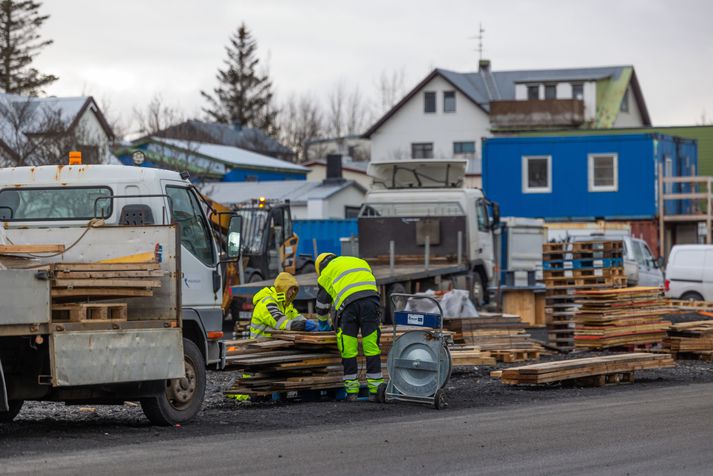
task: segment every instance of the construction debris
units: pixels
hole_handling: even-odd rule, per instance
[[[578,290],[625,287],[627,283],[623,265],[623,241],[592,241],[553,243],[543,243],[543,279],[546,286],[546,308],[549,343],[562,352],[572,351],[574,347],[574,316],[576,311],[575,294]]]
[[[700,360],[713,361],[713,321],[697,321],[675,324],[668,330],[667,335],[663,342],[664,349],[670,352],[673,357],[677,359],[681,359],[690,358]]]
[[[627,346],[636,346],[661,343],[671,322],[663,320],[662,316],[670,314],[672,310],[662,296],[661,289],[654,287],[635,287],[631,288],[588,291],[577,291],[576,301],[581,307],[576,314],[575,344],[577,348],[588,349],[600,349]]]
[[[536,364],[511,368],[491,373],[492,377],[500,379],[502,383],[510,385],[530,385],[547,384],[555,382],[573,381],[577,384],[599,386],[612,383],[633,382],[635,370],[666,368],[676,366],[670,355],[664,354],[640,353],[625,354],[586,358]]]

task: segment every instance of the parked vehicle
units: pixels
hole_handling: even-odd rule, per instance
[[[0,286],[3,303],[0,312],[0,421],[13,418],[24,400],[51,400],[105,403],[120,403],[128,399],[140,399],[146,415],[154,424],[173,424],[187,421],[199,412],[205,391],[206,366],[219,367],[223,316],[221,304],[223,282],[221,264],[238,258],[242,217],[228,215],[228,232],[221,251],[221,238],[212,233],[207,207],[186,177],[175,172],[148,168],[104,165],[74,165],[0,168],[0,219],[3,223],[3,237],[14,243],[57,243],[65,245],[66,251],[39,260],[43,262],[80,262],[144,253],[148,247],[155,251],[173,279],[163,285],[155,300],[147,298],[129,306],[127,323],[96,326],[53,325],[48,281],[32,270],[0,270]],[[173,238],[158,230],[173,229]]]
[[[604,234],[593,233],[588,235],[580,235],[573,238],[573,241],[612,240],[619,240],[623,241],[624,247],[624,266],[628,284],[630,286],[645,286],[664,287],[664,277],[659,263],[653,256],[647,244],[644,240],[638,238],[634,238],[627,234],[608,233]]]
[[[675,245],[670,252],[666,269],[666,277],[665,290],[667,296],[674,299],[691,300],[700,300],[713,301],[713,245]]]
[[[486,303],[494,276],[495,262],[493,232],[499,224],[498,206],[488,200],[480,189],[464,188],[465,161],[445,160],[410,160],[391,162],[371,163],[369,173],[374,179],[374,185],[367,195],[358,219],[358,255],[369,262],[383,296],[393,293],[410,293],[451,285],[460,289],[468,289],[476,302],[480,304]],[[297,299],[311,303],[316,297],[317,283],[315,274],[298,275],[301,289]],[[269,282],[257,282],[233,287],[233,295],[248,299]]]

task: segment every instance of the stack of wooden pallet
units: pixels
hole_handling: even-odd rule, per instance
[[[491,373],[491,377],[500,378],[502,383],[512,385],[534,385],[565,381],[574,381],[579,384],[604,385],[608,383],[633,382],[635,370],[675,367],[673,359],[668,354],[633,353],[589,358],[575,359],[537,364],[511,368]]]
[[[577,291],[577,302],[581,307],[575,316],[576,324],[575,343],[577,348],[594,349],[661,343],[671,322],[663,320],[663,316],[671,313],[672,309],[667,306],[660,289],[655,287],[635,287],[631,288],[588,291]]]
[[[543,279],[546,286],[546,308],[549,343],[561,351],[566,352],[574,349],[574,316],[576,311],[575,294],[578,290],[605,288],[616,288],[626,286],[626,277],[623,265],[623,241],[584,241],[582,242],[548,243],[543,244]]]
[[[673,324],[667,332],[667,337],[663,340],[664,349],[670,351],[673,357],[678,359],[689,358],[711,361],[713,358],[713,321],[696,321],[683,323]]]
[[[531,339],[525,329],[525,325],[518,316],[513,315],[489,313],[481,313],[479,317],[446,319],[445,324],[446,328],[454,332],[454,343],[463,345],[476,347],[482,352],[487,352],[497,361],[512,362],[538,359],[543,349],[541,345]]]
[[[53,321],[75,322],[105,320],[127,320],[127,303],[123,302],[102,303],[96,301],[113,300],[152,296],[155,290],[161,286],[160,279],[166,274],[157,263],[54,263],[49,266],[48,273],[51,280],[52,314]]]

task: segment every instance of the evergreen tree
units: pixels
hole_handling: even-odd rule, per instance
[[[226,48],[227,58],[224,62],[227,68],[219,70],[216,76],[219,84],[213,91],[213,95],[201,90],[202,96],[207,99],[209,106],[203,110],[215,121],[230,124],[238,123],[241,127],[253,127],[261,129],[269,134],[276,134],[276,119],[277,111],[273,106],[272,84],[267,73],[259,71],[259,60],[256,55],[257,43],[243,22],[231,37],[229,44]]]
[[[42,88],[58,79],[56,76],[42,74],[32,67],[32,62],[35,56],[45,47],[53,43],[53,40],[42,40],[38,32],[39,29],[49,16],[38,14],[42,3],[31,0],[16,1],[12,0],[0,0],[0,89],[8,93],[36,95],[42,92]]]

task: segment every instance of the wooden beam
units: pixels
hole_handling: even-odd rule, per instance
[[[22,245],[4,245],[0,245],[0,253],[61,253],[65,251],[65,244],[38,244],[30,245],[26,244]]]

